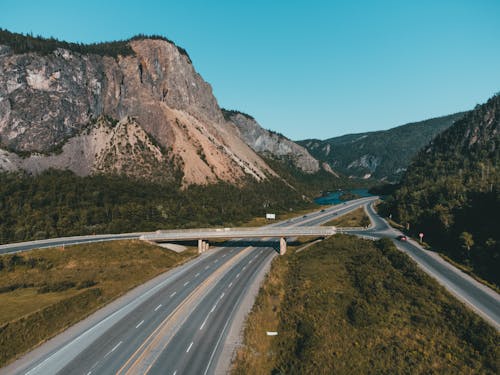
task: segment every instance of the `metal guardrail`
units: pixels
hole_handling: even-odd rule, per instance
[[[140,239],[152,241],[160,241],[189,240],[217,238],[247,238],[284,237],[307,236],[329,236],[337,233],[336,227],[313,226],[313,227],[264,228],[260,227],[230,228],[206,228],[183,230],[162,230],[155,233],[141,235]]]

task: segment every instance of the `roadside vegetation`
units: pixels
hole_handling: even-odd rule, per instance
[[[248,179],[243,186],[236,186],[222,182],[206,186],[190,186],[182,191],[177,183],[159,183],[136,180],[122,176],[102,175],[79,177],[70,172],[50,170],[35,176],[25,174],[0,174],[0,215],[2,222],[0,226],[0,243],[6,243],[64,236],[109,233],[116,233],[165,229],[212,226],[237,226],[255,217],[265,217],[266,212],[272,212],[278,215],[317,206],[300,193],[286,185],[280,180],[273,179],[260,183]]]
[[[326,226],[349,227],[365,227],[370,225],[370,220],[366,213],[364,207],[359,208],[339,217],[332,220],[322,225]]]
[[[418,268],[415,263],[386,239],[374,242],[347,236],[337,235],[302,252],[278,257],[273,262],[272,267],[246,323],[243,346],[238,350],[232,369],[232,374],[293,374],[416,373],[441,374],[472,373],[497,374],[500,343],[498,332],[456,300],[442,287]],[[267,336],[265,331],[278,331],[278,336]]]
[[[113,241],[37,250],[18,254],[0,256],[0,367],[89,315],[110,301],[159,274],[168,270],[196,256],[196,250],[191,249],[178,253],[137,240],[130,241]]]
[[[498,222],[498,213],[500,209],[500,134],[499,130],[500,116],[500,95],[497,94],[486,103],[478,106],[447,130],[438,136],[416,156],[399,185],[381,208],[381,213],[385,216],[390,216],[405,227],[410,235],[417,237],[420,232],[424,232],[424,239],[433,247],[481,278],[500,286],[500,232]]]

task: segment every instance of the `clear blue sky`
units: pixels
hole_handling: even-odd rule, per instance
[[[266,128],[281,132],[293,139],[326,138],[348,133],[385,129],[410,122],[470,109],[500,90],[500,0],[332,1],[306,0],[182,0],[173,1],[123,0],[49,1],[0,0],[0,27],[15,31],[79,42],[91,42],[124,39],[139,33],[165,35],[188,51],[198,72],[210,83],[221,106],[246,112],[252,115]]]

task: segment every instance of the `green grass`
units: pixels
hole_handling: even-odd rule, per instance
[[[303,252],[279,257],[274,260],[269,277],[261,289],[246,325],[243,346],[238,350],[232,370],[233,374],[357,374],[372,373],[395,374],[411,373],[440,374],[475,373],[497,374],[499,370],[498,363],[500,342],[498,332],[452,297],[448,292],[420,270],[406,255],[398,251],[388,239],[375,242],[339,235],[320,243]],[[278,336],[272,337],[266,336],[266,330],[278,330]]]
[[[364,227],[370,225],[370,221],[363,207],[359,207],[361,208],[356,209],[347,214],[343,215],[328,222],[322,225],[326,226],[349,227]]]
[[[130,241],[114,241],[37,250],[15,255],[4,255],[0,257],[0,367],[5,364],[77,322],[112,300],[159,274],[180,264],[195,256],[197,250],[189,249],[182,253],[177,253],[137,240]]]

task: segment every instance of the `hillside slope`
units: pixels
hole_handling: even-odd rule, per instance
[[[454,125],[435,138],[432,142],[419,153],[402,180],[401,185],[394,195],[394,200],[389,204],[388,211],[397,220],[410,226],[410,231],[414,233],[424,232],[426,239],[437,246],[456,260],[472,267],[475,272],[500,285],[500,236],[498,228],[498,214],[500,210],[500,96],[496,95],[486,103],[475,108]]]
[[[35,173],[50,167],[67,168],[81,175],[112,171],[136,177],[141,170],[133,165],[138,158],[127,159],[130,149],[115,147],[115,155],[103,171],[98,155],[86,155],[89,149],[99,149],[109,140],[103,132],[93,127],[98,119],[105,117],[112,123],[134,122],[138,138],[147,139],[155,146],[154,158],[161,166],[163,177],[172,177],[180,173],[183,185],[213,183],[220,180],[237,184],[248,175],[259,181],[275,174],[267,165],[240,137],[235,125],[225,120],[210,87],[195,70],[187,53],[170,41],[160,37],[137,37],[128,41],[108,43],[87,46],[25,36],[0,30],[0,144],[1,153],[0,170],[22,169]],[[117,145],[130,143],[129,132],[116,132],[113,142]],[[69,161],[53,155],[62,150],[63,156],[83,154],[88,156]],[[159,170],[145,168],[141,177],[154,178]],[[81,135],[89,129],[93,136],[82,141]],[[71,151],[63,148],[71,142]],[[148,154],[153,148],[146,146]]]
[[[417,152],[439,133],[451,126],[454,122],[463,117],[464,112],[404,125],[383,131],[354,134],[350,134],[325,140],[310,139],[297,142],[308,150],[313,157],[326,162],[335,170],[349,176],[365,178],[371,177],[391,181],[398,181],[408,165]]]
[[[240,136],[254,151],[279,160],[285,161],[289,161],[297,168],[303,172],[311,174],[320,171],[320,163],[314,158],[309,153],[306,149],[282,135],[265,129],[252,117],[246,114],[236,111],[222,110],[226,119],[232,122],[237,126]]]

